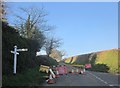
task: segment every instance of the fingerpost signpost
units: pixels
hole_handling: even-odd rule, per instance
[[[14,68],[13,72],[14,76],[16,74],[16,70],[17,62],[17,55],[18,55],[20,54],[16,51],[28,51],[28,49],[17,49],[17,48],[16,44],[14,47],[14,51],[12,51],[10,52],[14,54],[14,65],[13,70]]]

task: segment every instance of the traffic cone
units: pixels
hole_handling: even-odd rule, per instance
[[[83,74],[86,74],[86,70],[84,68],[83,70]]]
[[[57,70],[56,73],[55,77],[57,78],[61,77],[59,75],[59,72]]]
[[[79,70],[77,69],[76,68],[76,73],[79,74]]]
[[[81,70],[81,74],[83,74],[83,70]]]
[[[53,80],[52,75],[53,74],[50,74],[49,79],[47,81],[48,84],[54,84],[55,82],[55,80]]]
[[[74,74],[74,69],[72,69],[71,73]]]

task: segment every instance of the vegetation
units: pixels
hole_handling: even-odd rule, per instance
[[[21,9],[23,12],[24,16],[13,14],[17,16],[17,17],[14,22],[15,22],[14,27],[12,27],[6,22],[2,22],[2,44],[2,64],[3,86],[26,86],[33,85],[31,86],[41,85],[39,84],[43,82],[44,76],[47,74],[39,72],[39,69],[40,65],[44,65],[51,66],[59,64],[57,62],[57,61],[52,58],[48,56],[40,56],[36,57],[36,52],[40,51],[43,46],[47,44],[47,46],[50,46],[50,49],[56,48],[60,46],[60,43],[58,39],[52,39],[52,43],[47,43],[46,39],[47,40],[48,40],[45,33],[52,29],[53,27],[47,24],[45,19],[44,18],[47,14],[43,11],[45,11],[42,7],[41,9],[37,8],[21,8]],[[17,75],[14,76],[13,73],[13,57],[14,55],[10,52],[13,51],[15,45],[16,45],[18,49],[26,48],[29,50],[26,52],[19,52],[18,50],[19,55],[17,55]],[[3,6],[0,10],[0,13],[5,14],[4,12],[4,8]],[[12,20],[14,20],[13,18]]]
[[[31,68],[37,66],[37,59],[35,59],[36,55],[37,50],[38,52],[39,47],[39,43],[35,40],[27,39],[20,37],[18,31],[13,28],[9,26],[5,23],[3,23],[2,26],[2,33],[3,31],[2,38],[2,69],[3,75],[8,75],[12,74],[13,70],[13,54],[9,51],[12,51],[13,50],[15,45],[17,45],[19,49],[20,48],[26,48],[29,50],[26,52],[19,52],[18,58],[19,58],[17,62],[17,72],[22,72],[28,68]]]
[[[25,15],[23,18],[19,13],[16,18],[17,20],[16,24],[15,22],[15,27],[19,32],[20,35],[25,38],[31,39],[35,39],[38,41],[40,48],[39,46],[40,51],[42,49],[44,49],[49,57],[50,53],[51,55],[52,49],[56,49],[57,48],[61,45],[60,41],[61,40],[54,37],[48,36],[49,35],[48,32],[51,32],[49,31],[54,29],[54,26],[49,25],[47,24],[47,20],[45,18],[48,14],[46,13],[44,8],[42,7],[40,8],[31,7],[27,8],[20,8],[21,12],[22,10]],[[47,32],[47,35],[46,33]]]
[[[45,55],[40,55],[42,56],[37,56],[37,58],[39,65],[54,66],[55,64],[55,66],[58,65],[58,62],[54,59]]]
[[[114,73],[118,73],[119,72],[118,67],[118,52],[120,52],[118,49],[112,49],[114,50],[109,50],[97,53],[97,55],[96,62],[94,63],[99,64],[105,64],[110,68],[109,71],[110,72]]]
[[[21,74],[19,73],[15,75],[7,76],[3,75],[3,79],[2,83],[3,83],[2,85],[3,87],[10,86],[8,87],[13,86],[29,86],[27,88],[30,86],[38,86],[42,84],[45,80],[45,79],[47,76],[47,74],[45,73],[39,72],[39,67],[35,67],[37,68],[32,68],[27,70],[23,73]]]
[[[73,64],[77,64],[84,65],[87,63],[89,63],[89,58],[90,54],[86,54],[82,55],[79,55],[67,58],[65,61],[65,63]]]
[[[19,34],[15,29],[11,27],[7,24],[3,22],[2,27],[3,34],[2,37],[3,41],[2,39],[2,64],[3,86],[26,86],[33,85],[31,86],[38,85],[43,82],[44,78],[45,75],[47,74],[39,72],[39,66],[42,64],[48,65],[49,66],[56,65],[58,64],[56,60],[53,59],[46,56],[42,56],[36,57],[36,52],[38,51],[39,47],[39,43],[35,40],[30,39],[22,38]],[[15,77],[13,74],[13,54],[9,51],[13,50],[14,45],[17,45],[19,49],[20,48],[28,48],[28,51],[26,52],[19,52],[17,64],[17,74]]]
[[[44,48],[47,54],[47,56],[51,57],[50,56],[51,53],[52,55],[52,50],[54,49],[58,49],[56,48],[60,47],[61,43],[60,39],[57,39],[53,37],[51,38],[47,38],[44,45]]]
[[[30,7],[28,8],[21,8],[18,10],[22,11],[25,16],[23,16],[16,14],[16,21],[18,21],[14,23],[14,26],[18,31],[21,37],[22,36],[24,38],[37,40],[37,41],[39,44],[39,49],[41,49],[45,42],[46,37],[44,33],[46,32],[44,31],[48,31],[51,29],[47,27],[50,27],[45,25],[47,25],[45,19],[44,19],[47,14],[48,13],[45,13],[43,8],[36,8]]]
[[[65,58],[64,62],[67,64],[69,63],[69,65],[72,57],[68,57],[70,58]]]
[[[96,64],[90,69],[89,70],[101,72],[108,72],[109,71],[109,67],[105,64]]]
[[[59,62],[63,59],[61,58],[67,53],[64,51],[60,51],[56,49],[52,49],[52,51],[50,55],[49,54],[50,57],[55,59],[55,61],[56,59],[58,63]]]
[[[118,54],[120,51],[119,49],[111,49],[113,50],[108,50],[94,53],[86,54],[82,55],[74,56],[72,60],[72,57],[70,57],[64,60],[65,64],[66,63],[77,65],[84,65],[88,63],[91,63],[92,67],[92,68],[88,70],[100,71],[105,72],[116,73],[120,73],[120,70],[118,66],[119,66],[118,62],[118,58],[120,55]]]

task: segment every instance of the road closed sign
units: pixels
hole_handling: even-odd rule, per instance
[[[91,64],[85,64],[85,68],[91,68]]]

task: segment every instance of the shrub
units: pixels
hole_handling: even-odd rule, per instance
[[[37,40],[26,39],[21,37],[17,31],[17,30],[4,23],[2,23],[2,71],[3,75],[7,75],[12,74],[13,70],[13,54],[9,51],[13,50],[15,45],[19,46],[17,47],[20,48],[28,48],[28,51],[26,52],[20,52],[18,56],[17,54],[18,59],[17,60],[17,72],[22,72],[26,70],[27,68],[31,68],[36,66],[37,60],[35,59],[36,57],[36,52],[39,48],[39,44]]]
[[[56,65],[54,66],[58,65],[58,63],[55,59],[48,57],[45,55],[40,55],[42,56],[37,56],[37,60],[39,65],[43,64],[41,65],[51,66]]]
[[[109,67],[105,64],[95,64],[91,69],[91,70],[101,72],[108,72],[109,71]]]

